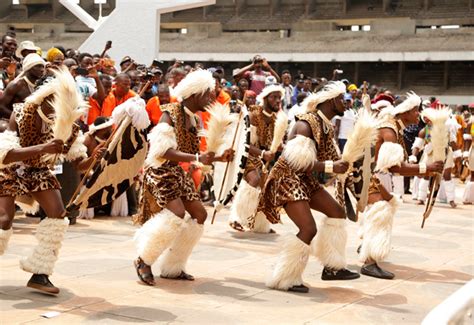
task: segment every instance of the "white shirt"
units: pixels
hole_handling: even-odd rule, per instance
[[[356,114],[354,110],[352,109],[347,109],[342,117],[338,117],[335,119],[340,119],[339,133],[338,138],[341,139],[347,139],[350,134],[352,133],[356,119]]]

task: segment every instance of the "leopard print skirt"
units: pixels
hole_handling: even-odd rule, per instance
[[[263,165],[264,167],[262,160],[258,157],[251,155],[249,155],[246,165],[244,173],[244,176],[248,175],[246,174],[248,173],[255,170],[260,171],[262,171]]]
[[[165,208],[168,203],[176,199],[180,198],[187,201],[191,201],[200,200],[200,196],[196,190],[191,176],[188,174],[178,165],[166,164],[157,168],[148,168],[145,172],[143,182],[142,192],[140,200],[140,213],[134,217],[134,222],[138,224],[143,224],[155,214]]]
[[[0,170],[0,196],[14,197],[26,195],[31,193],[54,189],[61,189],[59,182],[49,168],[45,167],[29,167],[22,165],[14,165]]]
[[[260,199],[258,210],[263,212],[271,223],[276,223],[280,222],[280,215],[279,210],[289,202],[302,201],[309,201],[315,192],[323,188],[313,175],[304,173],[296,173],[283,158],[280,157],[270,172],[264,187],[263,194]]]

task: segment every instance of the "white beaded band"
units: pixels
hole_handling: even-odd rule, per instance
[[[195,161],[198,162],[199,162],[199,153],[196,153],[195,156]]]
[[[420,163],[419,166],[419,173],[422,174],[426,174],[427,170],[427,167],[425,163]]]
[[[325,167],[324,172],[329,174],[333,173],[334,162],[329,160],[327,161],[325,161],[324,166]]]
[[[265,153],[265,150],[262,150],[260,155],[260,159],[264,160],[263,159]]]
[[[463,139],[466,140],[472,140],[472,135],[470,134],[463,134]]]
[[[470,156],[470,152],[468,151],[464,151],[462,155],[463,158],[468,158]]]
[[[456,159],[462,157],[462,151],[459,149],[458,149],[454,151],[453,154],[453,159]]]

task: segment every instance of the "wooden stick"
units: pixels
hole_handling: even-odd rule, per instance
[[[222,182],[218,197],[216,201],[218,202],[220,201],[223,190],[223,186],[225,182],[227,175],[228,170],[230,162],[227,162],[226,165]],[[239,118],[237,122],[237,125],[236,130],[234,134],[232,143],[231,148],[233,149],[239,129],[240,125],[241,115],[242,117],[242,112],[243,111],[239,112]],[[214,208],[213,215],[212,217],[211,224],[213,224],[217,213],[217,210],[215,206]]]
[[[365,80],[363,83],[363,94],[366,94],[367,92],[367,83]]]

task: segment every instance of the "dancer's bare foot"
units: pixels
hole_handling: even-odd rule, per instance
[[[145,284],[150,286],[154,286],[155,284],[154,276],[152,272],[151,266],[147,265],[139,256],[135,261],[134,259],[134,265],[138,276],[141,281]]]
[[[449,203],[452,208],[456,208],[457,206],[457,205],[454,201],[450,201]]]
[[[418,200],[417,203],[419,205],[425,205],[425,202],[421,200]]]
[[[245,230],[242,225],[239,222],[235,221],[234,221],[229,223],[229,226],[235,230],[241,232],[245,232]]]

